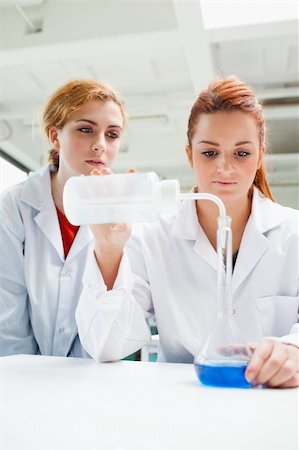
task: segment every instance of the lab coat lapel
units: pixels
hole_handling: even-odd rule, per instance
[[[40,169],[30,176],[25,183],[21,199],[32,207],[37,210],[35,217],[35,221],[37,225],[51,243],[62,261],[65,262],[64,252],[60,228],[56,210],[52,196],[51,190],[50,167],[47,166]],[[92,234],[87,226],[81,226],[78,232],[67,257],[68,261],[76,256],[92,239]]]
[[[244,232],[239,250],[236,264],[233,272],[232,281],[232,291],[236,292],[239,287],[250,273],[262,257],[267,250],[270,244],[268,240],[261,232],[257,227],[251,216],[248,221]]]
[[[195,241],[193,248],[195,252],[213,268],[217,271],[217,253],[216,253],[199,223],[196,212],[195,201],[185,200],[181,205],[179,211],[172,228],[172,234],[176,237],[183,239]]]
[[[51,199],[48,200],[53,204],[46,205],[39,213],[35,218],[36,223],[55,248],[58,254],[62,261],[65,260],[64,256],[64,252],[60,228],[58,219],[56,209]],[[69,261],[75,257],[93,238],[91,232],[87,226],[81,226],[79,229],[67,256],[67,261]]]
[[[199,227],[198,235],[197,239],[194,245],[194,251],[208,264],[217,271],[217,267],[218,261],[217,254],[207,237],[200,225],[198,222],[198,229]]]
[[[280,225],[283,220],[284,220],[282,208],[278,205],[274,203],[266,197],[256,188],[254,188],[251,212],[248,222],[243,235],[232,279],[232,289],[234,293],[237,290],[259,261],[267,251],[271,244],[267,237],[267,232],[272,229]]]
[[[75,257],[82,249],[92,241],[93,237],[91,232],[88,226],[80,226],[74,241],[67,256],[67,260],[69,261]]]
[[[24,185],[24,188],[21,196],[21,200],[29,205],[36,210],[36,214],[34,218],[35,222],[42,232],[52,244],[62,261],[64,261],[64,254],[62,241],[56,209],[53,200],[51,191],[50,166],[45,166],[40,169],[29,176]]]
[[[47,202],[35,217],[35,221],[38,226],[47,238],[51,243],[57,252],[61,260],[64,261],[64,253],[62,239],[58,219],[56,210],[53,202],[52,197],[49,197]]]

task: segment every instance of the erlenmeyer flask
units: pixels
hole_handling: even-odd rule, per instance
[[[232,243],[231,218],[227,216],[218,218],[217,242],[218,264],[218,310],[217,319],[213,327],[194,361],[196,372],[201,383],[206,385],[226,387],[252,387],[245,378],[244,374],[248,363],[251,357],[251,350],[242,337],[234,318],[231,291],[232,255]]]

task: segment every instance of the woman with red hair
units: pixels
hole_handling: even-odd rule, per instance
[[[298,314],[298,211],[278,205],[274,201],[268,184],[264,162],[266,130],[263,110],[251,88],[235,76],[224,79],[216,78],[199,96],[192,108],[188,124],[186,153],[196,179],[195,192],[216,194],[224,203],[227,213],[232,219],[233,249],[233,267],[232,288],[234,317],[247,342],[252,344],[253,354],[245,374],[248,382],[276,387],[292,387],[298,385],[298,348],[296,344],[296,325]],[[126,233],[121,240],[122,231],[112,226],[94,226],[97,264],[93,261],[93,272],[86,278],[77,313],[83,308],[89,311],[89,317],[78,321],[80,334],[85,337],[82,343],[88,353],[99,361],[119,359],[140,348],[151,337],[145,320],[151,313],[156,315],[160,346],[158,361],[191,363],[217,317],[217,272],[216,233],[218,210],[215,204],[208,201],[185,201],[181,204],[177,217],[163,217],[155,225],[145,225],[140,236],[134,236],[129,240],[123,255]],[[119,270],[107,272],[117,259],[120,263]]]
[[[110,167],[118,153],[126,117],[124,106],[118,94],[108,85],[97,80],[80,78],[66,82],[52,93],[45,105],[42,118],[43,130],[52,147],[49,153],[49,163],[35,172],[23,182],[12,187],[3,192],[0,197],[0,356],[19,354],[38,354],[59,356],[88,357],[80,341],[75,320],[75,311],[82,288],[82,278],[89,256],[93,251],[93,240],[89,228],[75,226],[68,221],[64,213],[63,202],[63,188],[68,179],[75,175],[88,175],[96,167]]]

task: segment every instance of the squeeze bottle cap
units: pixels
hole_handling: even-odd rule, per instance
[[[162,214],[176,214],[178,210],[179,199],[180,189],[179,181],[174,179],[175,180],[163,180],[156,184],[155,187],[156,207],[156,211],[157,215]]]

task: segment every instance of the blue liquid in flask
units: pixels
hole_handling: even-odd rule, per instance
[[[246,380],[245,375],[245,371],[248,364],[241,362],[235,362],[231,361],[229,365],[225,362],[218,361],[214,363],[212,361],[207,364],[195,364],[195,368],[197,375],[199,379],[202,384],[211,386],[220,387],[250,388],[251,384]]]

